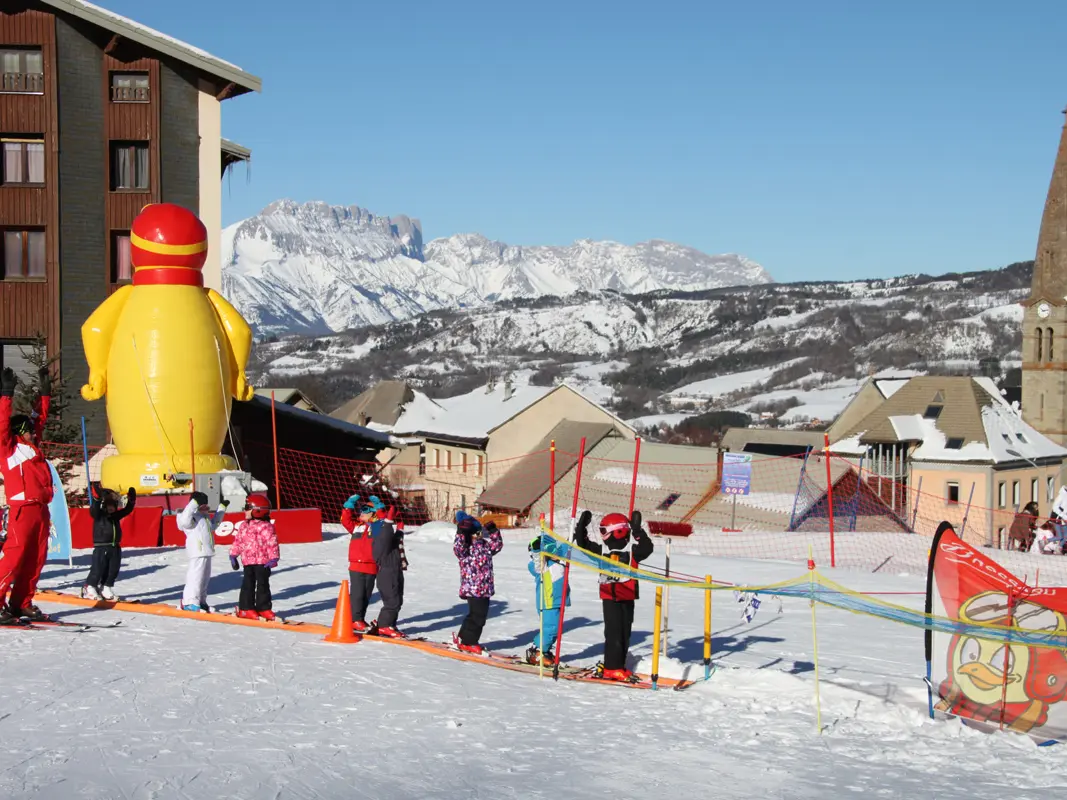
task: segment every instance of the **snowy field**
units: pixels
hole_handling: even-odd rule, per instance
[[[45,607],[65,620],[103,622],[122,616],[122,628],[79,634],[50,631],[4,631],[0,653],[0,798],[157,798],[649,798],[687,797],[746,798],[1050,798],[1067,789],[1062,747],[1039,748],[1022,735],[984,735],[953,722],[927,719],[921,630],[819,607],[818,622],[823,732],[816,729],[810,608],[804,600],[766,598],[753,622],[745,623],[732,591],[714,595],[714,676],[684,692],[655,692],[561,682],[441,658],[373,640],[347,646],[325,644],[315,635],[53,605]],[[449,531],[429,526],[408,536],[407,596],[399,625],[410,633],[448,640],[465,613]],[[329,624],[346,559],[347,537],[332,535],[322,544],[282,547],[282,562],[272,578],[276,610],[292,618]],[[523,652],[537,627],[525,535],[508,534],[497,561],[497,593],[482,643],[499,652]],[[129,550],[116,590],[131,599],[177,603],[186,565],[182,550]],[[701,675],[703,594],[675,588],[670,596],[670,662],[660,673]],[[564,649],[566,662],[592,665],[601,656],[601,622],[594,575],[576,570]],[[804,574],[801,565],[674,555],[673,569],[739,583],[766,583]],[[915,592],[890,599],[920,608],[925,576],[828,571],[828,575],[859,591]],[[235,604],[240,573],[230,572],[224,548],[215,557],[212,600],[226,611]],[[650,654],[654,589],[645,586],[635,622],[633,654],[643,660]],[[73,570],[60,564],[46,566],[43,587],[76,590],[88,569],[89,553],[82,552]]]

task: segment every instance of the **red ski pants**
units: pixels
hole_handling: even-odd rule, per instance
[[[9,606],[16,609],[24,608],[32,604],[41,572],[47,558],[50,518],[48,506],[35,503],[12,505],[9,510],[8,536],[0,555],[0,602],[10,589]]]

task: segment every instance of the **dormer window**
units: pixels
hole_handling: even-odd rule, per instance
[[[930,404],[926,409],[923,415],[924,419],[937,420],[940,416],[943,409],[943,405],[937,404]],[[940,393],[937,394],[940,398]]]
[[[952,450],[958,450],[962,449],[964,442],[963,438],[955,437],[951,437],[947,439],[946,448]]]

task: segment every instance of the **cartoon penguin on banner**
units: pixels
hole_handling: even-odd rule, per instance
[[[207,257],[207,230],[197,216],[183,207],[167,203],[146,205],[131,226],[132,285],[123,285],[95,310],[82,327],[82,341],[90,373],[80,393],[89,402],[106,396],[108,421],[118,453],[102,461],[101,484],[122,493],[132,486],[144,492],[173,487],[173,473],[211,473],[238,467],[232,458],[219,454],[226,436],[233,399],[248,401],[254,395],[245,373],[252,342],[251,329],[236,309],[214,290],[204,288],[202,270]],[[193,444],[190,440],[190,419],[193,424]]]

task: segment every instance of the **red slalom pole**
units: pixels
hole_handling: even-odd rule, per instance
[[[641,439],[638,435],[635,440],[636,443],[633,470],[633,474],[628,516],[630,518],[632,518],[635,504],[636,495],[641,444]]]
[[[271,416],[273,447],[274,472],[275,478],[276,509],[281,510],[280,479],[277,437],[275,399],[275,393],[273,389],[271,392]]]
[[[826,469],[828,486],[827,490],[829,523],[829,534],[830,556],[831,567],[836,567],[835,550],[834,515],[833,506],[833,491],[831,465],[831,454],[828,433],[824,433],[824,437],[826,464]]]
[[[569,581],[570,561],[568,560],[565,565],[564,570],[563,587],[559,617],[559,624],[557,636],[555,659],[553,666],[553,679],[558,681],[559,673],[559,663],[563,633],[563,626],[567,596],[569,592]],[[574,522],[577,517],[577,510],[579,498],[580,485],[586,447],[586,438],[582,437],[580,444],[576,472],[575,487],[572,502],[571,522],[572,534]]]
[[[556,454],[556,446],[554,438],[550,445],[550,488],[549,527],[554,533],[555,484],[556,482],[555,474]]]

